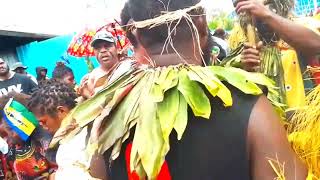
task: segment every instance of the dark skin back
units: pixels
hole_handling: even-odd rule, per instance
[[[293,179],[299,180],[306,179],[307,174],[307,170],[305,166],[297,156],[291,147],[287,139],[287,135],[285,130],[283,126],[280,122],[279,117],[274,110],[271,104],[265,96],[262,96],[258,101],[254,107],[251,114],[249,121],[247,141],[248,154],[249,154],[251,166],[251,170],[253,179],[260,180],[265,180],[274,179],[276,175],[275,174],[268,161],[270,159],[279,161],[282,166],[283,164],[286,179],[290,180]],[[278,165],[274,164],[276,166]]]
[[[257,180],[268,180],[273,179],[277,176],[268,161],[270,159],[279,160],[280,164],[284,164],[284,170],[286,179],[305,179],[307,175],[307,171],[305,166],[298,158],[292,149],[287,139],[286,131],[280,122],[279,116],[277,115],[268,99],[264,96],[261,96],[252,110],[249,121],[247,139],[247,143],[248,155],[251,166],[252,179]],[[167,66],[186,62],[190,64],[202,65],[200,50],[194,48],[192,40],[187,39],[176,44],[176,48],[181,56],[185,58],[182,60],[176,53],[169,53],[162,55],[158,52],[163,48],[163,43],[156,43],[151,46],[144,47],[152,60],[154,61],[157,66]],[[204,48],[207,40],[206,35],[207,35],[206,30],[207,24],[204,16],[194,18],[195,25],[197,26],[200,36],[200,46]],[[257,49],[248,50],[248,53],[253,52],[250,56],[245,56],[255,60],[259,60],[259,53],[256,53]],[[138,32],[137,37],[143,47],[144,41],[144,36]],[[251,47],[246,48],[250,49]]]

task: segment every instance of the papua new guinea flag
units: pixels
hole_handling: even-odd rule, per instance
[[[18,102],[12,99],[10,99],[10,100],[6,105],[3,110],[4,118],[12,130],[16,132],[24,141],[28,140],[28,139],[32,133],[39,124],[39,123],[34,114],[28,110],[25,106]]]

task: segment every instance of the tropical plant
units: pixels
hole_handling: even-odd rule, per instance
[[[208,25],[209,29],[213,31],[218,28],[221,28],[227,31],[231,31],[233,29],[235,20],[231,17],[224,13],[221,13],[220,15],[213,17],[211,21],[209,21]]]

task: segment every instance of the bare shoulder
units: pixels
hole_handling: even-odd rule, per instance
[[[274,179],[276,175],[270,164],[268,160],[273,160],[277,162],[275,165],[279,170],[283,168],[287,180],[288,179],[305,179],[307,174],[305,166],[296,155],[287,139],[287,135],[283,125],[281,124],[280,119],[276,112],[274,111],[273,107],[269,101],[265,96],[261,96],[255,105],[252,111],[249,122],[248,129],[248,149],[251,166],[251,170],[253,179],[257,179],[261,180],[268,179]]]

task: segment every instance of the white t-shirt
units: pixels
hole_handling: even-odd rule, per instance
[[[220,45],[225,51],[226,52],[226,56],[228,56],[230,52],[229,46],[227,42],[224,40],[220,38],[213,36],[214,41]]]
[[[55,179],[58,180],[76,179],[77,180],[88,180],[95,179],[90,176],[88,169],[90,165],[90,163],[86,155],[86,147],[87,143],[86,139],[88,134],[87,127],[85,127],[82,131],[69,141],[60,145],[57,152],[56,156],[56,160],[58,167],[58,168],[55,174]]]
[[[0,138],[0,152],[3,154],[7,154],[9,150],[9,148],[7,143],[1,136]]]

